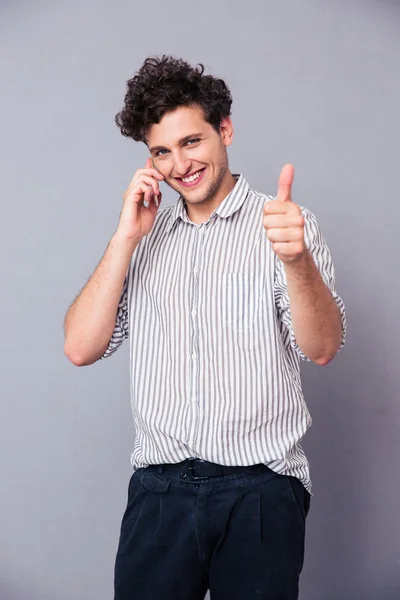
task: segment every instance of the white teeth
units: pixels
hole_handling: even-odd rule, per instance
[[[191,177],[183,179],[181,180],[185,183],[189,183],[195,181],[201,175],[201,171],[198,171],[198,172],[191,176]]]

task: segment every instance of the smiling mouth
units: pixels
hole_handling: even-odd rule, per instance
[[[185,186],[186,187],[192,187],[198,183],[202,178],[205,170],[205,168],[204,168],[197,171],[190,176],[189,177],[181,178],[177,178],[179,182]]]

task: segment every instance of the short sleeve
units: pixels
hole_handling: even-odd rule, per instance
[[[115,325],[113,333],[106,350],[101,357],[101,359],[107,358],[113,354],[120,346],[124,340],[128,338],[129,334],[128,304],[128,279],[126,275],[124,282],[116,315]]]
[[[334,299],[340,311],[342,328],[342,335],[339,350],[342,349],[345,343],[347,323],[346,322],[345,307],[342,299],[337,293],[335,285],[335,275],[334,266],[330,251],[318,224],[317,220],[314,214],[307,209],[302,207],[301,209],[302,215],[305,221],[305,242],[307,247],[310,252],[323,280],[331,292]],[[310,361],[301,350],[297,343],[292,323],[286,273],[282,261],[277,258],[275,272],[275,300],[281,325],[281,330],[284,336],[288,336],[290,345],[297,353],[302,360]]]

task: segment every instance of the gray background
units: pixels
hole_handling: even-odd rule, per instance
[[[3,2],[0,17],[1,102],[1,287],[0,600],[104,600],[112,598],[113,564],[130,471],[129,457],[134,436],[129,399],[128,344],[109,360],[85,369],[74,368],[63,355],[63,317],[69,303],[93,271],[117,225],[122,196],[135,170],[145,164],[145,147],[121,137],[112,120],[124,100],[125,84],[148,54],[171,53],[204,65],[229,83],[234,97],[233,113],[236,135],[230,154],[232,170],[243,172],[254,189],[274,194],[281,165],[292,161],[296,169],[294,200],[316,212],[335,259],[338,289],[346,301],[349,328],[347,346],[328,368],[304,365],[302,382],[314,422],[304,444],[310,460],[315,494],[309,519],[306,561],[302,579],[301,600],[397,600],[400,596],[400,492],[399,317],[399,210],[400,3],[395,1],[315,0],[228,2],[127,1]],[[176,201],[170,189],[164,196],[165,205]]]

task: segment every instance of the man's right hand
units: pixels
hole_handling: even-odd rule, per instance
[[[139,169],[135,174],[129,186],[124,195],[124,202],[120,217],[118,228],[116,233],[131,241],[139,241],[150,232],[154,224],[156,215],[162,198],[159,186],[159,182],[165,179],[157,169],[153,168],[152,160],[149,158],[144,169]],[[145,200],[148,204],[147,208],[144,204]]]

